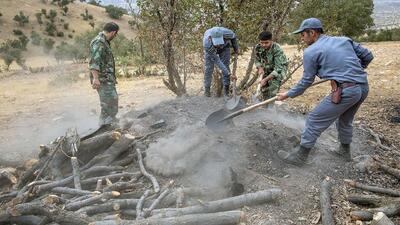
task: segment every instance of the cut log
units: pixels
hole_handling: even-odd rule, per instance
[[[116,141],[102,154],[103,160],[101,160],[94,165],[101,166],[106,166],[110,165],[113,161],[117,159],[119,155],[128,150],[131,144],[134,140],[131,139],[126,137],[124,134],[120,139]],[[103,157],[106,156],[108,157]]]
[[[82,183],[81,181],[82,186],[86,186],[94,184],[97,184],[97,180],[102,179],[102,180],[106,180],[108,179],[112,181],[113,182],[120,180],[121,178],[132,179],[139,179],[137,178],[143,175],[139,172],[133,173],[129,173],[123,172],[125,173],[120,173],[103,176],[90,178],[82,181]]]
[[[152,203],[149,208],[143,210],[144,214],[143,217],[148,217],[151,213],[158,205],[162,200],[163,199],[166,197],[170,190],[168,189],[170,188],[166,188]]]
[[[390,174],[398,179],[400,179],[400,170],[398,169],[396,169],[381,163],[378,164],[380,169],[389,174]]]
[[[177,193],[176,197],[177,195],[176,200],[176,208],[182,208],[184,205],[184,201],[185,193],[183,189],[184,188],[178,188],[176,192]]]
[[[375,213],[382,212],[387,216],[389,217],[398,216],[400,215],[400,201],[396,202],[395,202],[383,207],[370,209],[366,210],[352,211],[350,214],[352,220],[358,220],[369,221],[373,219],[373,214]]]
[[[140,170],[144,176],[148,178],[152,182],[155,194],[156,192],[157,194],[160,190],[160,188],[157,180],[153,175],[148,173],[145,168],[144,166],[142,154],[140,150],[141,149],[136,149],[137,154],[140,168]]]
[[[144,203],[145,200],[150,193],[150,190],[146,190],[139,200],[137,205],[136,206],[136,213],[137,215],[136,220],[139,220],[144,219],[144,215],[142,211],[142,210]]]
[[[2,202],[11,200],[11,199],[16,197],[18,195],[18,191],[14,191],[9,193],[1,195],[0,196],[0,203]]]
[[[400,191],[391,189],[383,188],[382,187],[366,185],[355,181],[349,180],[344,180],[349,186],[371,192],[385,194],[396,197],[400,197]]]
[[[116,161],[111,165],[119,166],[123,166],[121,167],[127,166],[133,163],[136,157],[134,156],[137,154],[130,154],[128,155],[122,159],[118,161]]]
[[[324,179],[321,184],[320,201],[322,216],[322,224],[325,225],[335,225],[332,209],[331,211],[331,205],[330,194],[332,183],[331,184],[331,179],[328,177]]]
[[[104,192],[111,191],[115,191],[130,190],[134,189],[137,185],[131,181],[127,182],[118,182],[104,188],[103,190]]]
[[[76,189],[82,189],[81,186],[80,180],[81,178],[79,167],[79,163],[77,158],[75,157],[71,157],[71,164],[73,173],[74,181],[74,185]]]
[[[107,192],[91,197],[81,201],[78,201],[70,203],[65,206],[66,209],[71,211],[75,211],[83,207],[91,205],[98,203],[101,203],[109,199],[114,198],[119,196],[121,194],[118,192],[114,191],[112,192]]]
[[[81,196],[93,194],[93,192],[91,191],[82,190],[76,189],[65,187],[57,187],[50,190],[54,193],[61,194],[75,195],[79,195]]]
[[[367,195],[350,195],[348,196],[347,197],[347,201],[348,201],[355,204],[362,205],[372,205],[376,207],[382,204],[382,198],[377,196]]]
[[[90,225],[151,225],[183,225],[181,224],[190,225],[227,225],[240,224],[245,222],[246,218],[244,213],[240,211],[229,211],[223,212],[202,214],[186,215],[177,217],[163,218],[158,219],[152,218],[136,221],[130,220],[108,221],[99,221],[90,223]]]
[[[205,213],[211,213],[224,211],[235,210],[245,206],[267,203],[276,200],[280,195],[282,191],[279,189],[268,189],[270,190],[265,190],[233,197],[214,201],[205,203],[201,205],[192,206],[183,208],[170,208],[160,209],[152,211],[151,215],[157,217],[172,217],[180,215],[196,214]]]
[[[6,222],[9,224],[26,225],[40,225],[41,221],[42,223],[43,218],[36,216],[28,215],[26,216],[21,216],[13,217],[9,218],[9,221],[0,221],[1,222]]]
[[[102,181],[103,183],[102,179],[98,179],[97,181],[96,188],[95,190],[100,192],[103,188]]]
[[[61,224],[82,225],[86,225],[91,221],[87,217],[73,212],[63,210],[57,207],[50,205],[46,205],[42,203],[38,202],[32,203],[26,203],[17,205],[13,208],[9,208],[7,211],[11,216],[9,217],[15,216],[28,215],[45,216],[49,218],[53,221]]]
[[[110,200],[106,203],[92,206],[87,206],[82,208],[75,212],[80,213],[84,213],[88,215],[89,216],[102,213],[105,213],[117,211],[125,209],[131,209],[136,208],[136,206],[139,200],[137,199],[119,199],[115,200]]]
[[[380,212],[379,212],[375,214],[374,214],[372,223],[370,224],[373,225],[395,225],[384,213]]]

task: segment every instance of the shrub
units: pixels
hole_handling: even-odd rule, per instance
[[[42,15],[42,14],[43,13],[39,12],[35,14],[35,16],[37,20],[37,21],[41,26],[43,24]]]
[[[46,9],[41,9],[41,14],[45,15],[45,17],[47,13]]]
[[[23,35],[23,32],[22,31],[18,29],[14,29],[13,31],[14,35],[19,35],[17,36],[22,35]]]
[[[95,25],[94,21],[90,21],[92,22],[89,22],[89,24],[92,28],[93,30],[95,26]]]
[[[100,1],[92,0],[91,0],[87,3],[89,4],[97,6],[101,6],[100,3]]]
[[[18,22],[19,26],[23,26],[28,23],[29,23],[29,16],[25,16],[23,12],[21,11],[20,10],[19,15],[15,15],[13,19],[14,21]]]
[[[58,31],[57,33],[57,37],[64,37],[64,33],[62,31]]]
[[[68,10],[68,7],[66,6],[65,5],[62,9],[65,14],[67,14]]]
[[[86,7],[85,9],[85,13],[82,13],[81,15],[83,19],[84,21],[85,19],[85,21],[93,19],[93,16],[88,13],[88,9]]]
[[[37,32],[33,31],[31,33],[31,41],[33,45],[38,45],[36,46],[40,45],[41,41],[41,37]]]
[[[43,40],[43,49],[45,53],[48,53],[53,49],[55,42],[54,40],[50,38],[47,38]]]
[[[57,14],[56,10],[51,9],[49,12],[48,18],[52,21],[54,21],[54,20],[57,15]]]
[[[68,37],[72,39],[73,37],[73,35],[72,34],[68,34]]]
[[[15,61],[17,64],[24,68],[26,67],[25,64],[25,60],[22,55],[22,49],[18,48],[15,47],[15,43],[20,41],[18,40],[6,40],[5,42],[0,45],[0,58],[2,58],[3,59],[5,64],[6,64],[6,70],[9,70],[9,65],[10,67],[11,63]]]
[[[122,15],[127,13],[127,11],[125,9],[111,5],[109,5],[105,7],[106,9],[107,14],[112,18],[115,19],[119,19],[123,16]]]
[[[51,22],[48,22],[47,21],[45,30],[49,36],[55,36],[55,35],[57,31],[55,24]]]
[[[68,30],[69,28],[69,23],[64,23],[63,26],[65,30]]]

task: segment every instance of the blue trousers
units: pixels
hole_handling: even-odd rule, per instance
[[[353,126],[352,124],[356,113],[360,106],[367,97],[369,89],[368,84],[357,84],[357,85],[345,88],[342,91],[342,98],[340,104],[331,103],[331,95],[326,96],[309,114],[307,119],[305,128],[301,136],[301,146],[308,148],[312,148],[315,144],[316,141],[323,131],[325,131],[332,123],[336,121],[336,125],[338,132],[338,138],[341,143],[345,144],[349,144],[352,142],[353,130]]]
[[[205,58],[205,66],[204,83],[204,87],[207,88],[211,87],[212,77],[213,72],[214,70],[214,66],[216,65],[221,69],[223,77],[222,78],[222,82],[224,86],[229,86],[230,84],[229,72],[230,58],[230,48],[226,48],[221,50],[221,52],[217,53],[219,57],[220,58],[220,62],[210,55],[206,51],[204,56]],[[226,70],[222,70],[221,67],[220,63],[221,61]]]

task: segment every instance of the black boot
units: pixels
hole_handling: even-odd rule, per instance
[[[224,97],[228,97],[229,95],[229,85],[226,85],[226,87],[225,85],[223,89],[224,93]]]
[[[346,162],[351,162],[350,144],[345,144],[341,143],[338,149],[330,150],[329,148],[327,151],[332,154],[338,157],[345,159]]]
[[[209,97],[211,97],[210,87],[205,87],[204,96]]]
[[[298,166],[303,166],[306,162],[311,148],[306,148],[302,146],[299,146],[294,152],[290,153],[282,150],[278,151],[278,157],[287,163]]]

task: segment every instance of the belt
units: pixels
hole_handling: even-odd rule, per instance
[[[350,87],[357,85],[356,83],[344,82],[346,83],[339,83],[339,87],[344,88],[342,89]]]

